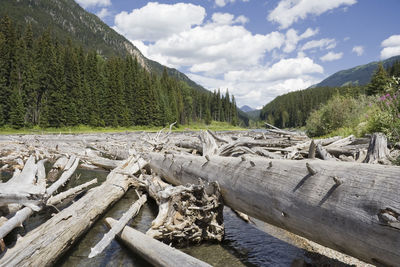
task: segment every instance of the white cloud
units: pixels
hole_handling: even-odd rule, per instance
[[[283,29],[290,27],[294,23],[301,19],[305,19],[310,15],[320,15],[328,11],[339,7],[343,5],[351,5],[356,4],[357,0],[296,0],[281,0],[276,8],[270,12],[268,16],[268,20],[276,22],[280,24],[280,28]]]
[[[334,61],[342,58],[343,57],[343,53],[342,52],[338,53],[331,52],[331,51],[324,55],[325,56],[320,57],[320,60],[324,62],[329,61]]]
[[[215,2],[216,6],[221,7],[223,7],[229,3],[233,3],[236,1],[234,0],[215,0]],[[250,0],[241,0],[244,2],[248,2]]]
[[[248,18],[242,15],[235,18],[234,15],[233,15],[229,13],[214,13],[212,16],[212,21],[216,24],[223,25],[242,24],[246,24],[249,20]]]
[[[237,82],[243,80],[253,81],[260,82],[272,82],[280,80],[293,79],[300,76],[308,74],[317,73],[323,73],[323,67],[313,62],[313,60],[307,57],[297,58],[283,59],[269,67],[270,68],[260,67],[253,69],[249,70],[231,71],[225,74],[224,76],[227,81]]]
[[[194,14],[181,18],[174,12],[164,12],[176,8],[175,4],[167,5],[155,4],[159,7],[162,6],[156,13],[155,9],[148,10],[149,3],[145,7],[123,14],[129,17],[117,22],[115,29],[129,38],[136,47],[147,57],[168,66],[183,70],[190,78],[209,89],[213,90],[219,88],[223,90],[227,89],[234,94],[239,105],[247,104],[254,107],[264,105],[274,97],[292,90],[304,89],[321,80],[315,76],[322,76],[323,68],[311,59],[303,52],[299,50],[297,58],[282,58],[281,49],[291,50],[296,48],[299,41],[314,36],[319,30],[310,28],[301,33],[289,29],[286,33],[270,32],[266,34],[253,34],[245,27],[248,20],[245,16],[237,16],[227,13],[217,13],[211,14],[211,20],[205,20],[205,10],[198,18],[193,19]],[[194,12],[196,6],[184,4],[184,8]],[[287,42],[291,42],[292,48],[286,48]],[[130,29],[140,28],[139,34]],[[171,27],[169,21],[173,25],[180,24],[176,27]],[[144,13],[147,18],[140,21],[139,18],[144,18]],[[162,11],[163,16],[157,14]]]
[[[390,57],[400,55],[400,35],[393,35],[391,36],[383,41],[382,41],[381,45],[383,48],[380,55],[381,59],[385,59]]]
[[[356,53],[358,55],[356,56],[360,56],[363,55],[364,51],[364,47],[362,46],[354,46],[352,50],[352,52]]]
[[[289,29],[286,33],[286,35],[285,46],[283,50],[285,53],[289,53],[295,50],[299,41],[303,39],[309,38],[318,33],[318,29],[314,29],[308,28],[304,33],[299,36],[295,30],[293,29]]]
[[[264,57],[266,52],[282,46],[284,42],[284,35],[277,32],[272,32],[266,35],[262,35],[258,34],[254,35],[242,26],[236,25],[228,25],[211,22],[207,24],[193,28],[160,40],[149,46],[149,54],[158,54],[168,56],[168,64],[181,67],[186,66],[191,67],[191,71],[200,72],[208,72],[216,75],[237,68],[247,67],[257,65]]]
[[[106,6],[110,6],[111,4],[111,0],[74,0],[84,8],[99,6],[98,7]]]
[[[329,39],[325,38],[323,39],[317,40],[313,40],[308,42],[303,45],[301,49],[302,51],[312,49],[318,48],[322,50],[323,49],[334,49],[332,48],[336,47],[336,43],[335,39]]]
[[[103,8],[97,13],[96,14],[101,20],[102,18],[102,20],[111,15],[111,13],[107,8]]]
[[[193,26],[202,24],[203,21],[206,15],[206,12],[204,8],[200,6],[191,4],[179,3],[171,5],[165,4],[160,4],[156,2],[151,2],[140,9],[134,9],[130,14],[124,11],[116,15],[115,20],[115,28],[129,39],[136,40],[156,41],[160,39],[168,37],[176,33],[179,33],[189,29]]]

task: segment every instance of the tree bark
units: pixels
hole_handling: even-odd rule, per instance
[[[207,181],[218,181],[225,203],[232,208],[307,238],[321,244],[374,264],[397,265],[400,261],[400,168],[396,167],[353,163],[314,160],[310,161],[270,160],[249,157],[244,161],[239,158],[211,157],[209,161],[201,157],[185,156],[164,157],[160,154],[151,153],[147,155],[150,162],[150,167],[165,178],[169,182],[177,184],[195,183],[199,177]]]
[[[364,161],[363,160],[364,163],[381,164],[390,164],[390,162],[388,159],[390,153],[388,148],[387,145],[387,141],[386,136],[382,133],[374,133],[371,138],[368,149],[367,155]]]
[[[152,238],[126,225],[122,232],[118,235],[125,244],[134,252],[138,254],[143,258],[150,263],[155,266],[164,267],[177,267],[175,266],[190,267],[194,266],[201,267],[210,267],[210,265],[167,245]],[[105,222],[110,228],[118,222],[111,218],[106,218]]]
[[[120,233],[128,222],[139,213],[140,209],[144,204],[147,200],[147,196],[146,195],[142,195],[129,209],[128,211],[124,213],[117,223],[113,225],[109,232],[106,233],[103,237],[91,250],[91,252],[88,257],[90,258],[94,257],[99,254],[109,245],[116,235]]]

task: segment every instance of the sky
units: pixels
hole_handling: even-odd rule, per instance
[[[288,92],[307,88],[338,71],[374,61],[378,61],[400,54],[400,17],[398,13],[400,6],[400,0],[199,0],[178,1],[174,0],[162,0],[155,2],[140,0],[75,0],[86,10],[95,14],[110,26],[129,40],[147,57],[169,67],[178,69],[194,81],[210,90],[220,89],[223,93],[228,89],[235,97],[238,106],[247,105],[254,108],[260,108],[278,96]]]

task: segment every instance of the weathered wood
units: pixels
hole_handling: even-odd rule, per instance
[[[317,148],[315,143],[314,140],[312,140],[309,147],[308,157],[309,159],[313,159],[315,158],[316,148]]]
[[[390,164],[390,162],[388,159],[390,153],[388,148],[387,145],[387,140],[386,136],[382,133],[374,133],[371,138],[369,145],[367,154],[365,160],[363,161],[364,163],[381,164]]]
[[[154,266],[165,267],[177,267],[175,266],[190,267],[194,266],[203,267],[210,267],[210,265],[167,245],[152,238],[128,226],[125,226],[122,232],[118,235],[120,238],[131,250],[139,255]],[[108,226],[111,227],[117,223],[117,221],[111,218],[106,218],[105,221]]]
[[[110,244],[117,234],[119,234],[130,220],[138,214],[141,208],[147,200],[147,196],[146,195],[142,195],[128,210],[128,211],[123,214],[116,224],[114,224],[110,231],[106,233],[103,237],[95,246],[96,247],[91,248],[91,251],[88,257],[92,258],[99,254]]]
[[[400,261],[400,184],[398,180],[400,176],[400,168],[396,167],[343,162],[317,161],[266,160],[258,158],[249,158],[244,162],[240,158],[212,157],[208,161],[201,157],[175,155],[173,159],[154,153],[147,154],[151,168],[164,177],[169,182],[176,184],[194,183],[200,177],[207,181],[217,181],[220,185],[224,201],[230,207],[254,217],[300,235],[321,244],[375,264],[397,265]],[[387,215],[391,215],[390,220]]]
[[[117,168],[109,174],[105,182],[101,185],[88,191],[83,197],[53,217],[18,240],[14,247],[8,250],[0,260],[0,266],[49,266],[53,265],[63,252],[71,246],[96,220],[109,206],[123,196],[131,184],[129,176],[140,170],[136,159],[132,156]],[[139,165],[144,166],[143,159],[138,160],[143,162]]]
[[[56,205],[64,201],[64,200],[80,193],[88,187],[92,185],[97,183],[97,178],[93,179],[92,180],[80,185],[72,188],[64,192],[63,192],[51,197],[48,199],[46,204],[49,205]]]
[[[39,206],[42,202],[45,193],[45,189],[42,182],[40,186],[36,185],[36,175],[38,168],[36,164],[33,156],[30,156],[25,165],[21,173],[15,172],[13,177],[6,183],[2,184],[0,188],[0,205],[19,204],[13,207],[17,210],[22,207],[18,205],[24,205],[29,207],[35,210],[39,210]]]
[[[217,136],[216,133],[212,132],[214,131],[208,130],[206,131],[216,140],[223,143],[229,143],[228,141],[222,138]]]
[[[157,216],[152,222],[151,227],[146,234],[156,239],[164,241],[166,243],[172,243],[178,246],[186,246],[192,243],[199,243],[204,240],[214,241],[215,240],[221,241],[224,235],[223,216],[223,206],[218,184],[216,183],[205,184],[202,182],[197,185],[194,184],[174,187],[164,182],[157,176],[143,175],[144,179],[143,181],[146,185],[146,189],[150,196],[155,199],[160,208]]]
[[[202,131],[199,136],[201,141],[202,141],[202,155],[205,156],[209,156],[214,155],[216,154],[218,150],[218,146],[216,143],[214,138],[206,131]]]
[[[56,192],[56,190],[66,183],[73,174],[78,166],[80,159],[75,157],[74,158],[74,163],[67,169],[66,167],[66,171],[64,171],[60,178],[49,187],[46,191],[47,195],[51,195]]]
[[[331,154],[327,152],[325,148],[323,148],[321,144],[317,144],[316,147],[316,151],[320,157],[320,158],[324,160],[337,161],[337,159],[331,155]]]
[[[0,227],[0,239],[4,238],[10,232],[17,227],[22,226],[22,223],[28,218],[32,215],[33,211],[30,207],[24,207],[16,212],[16,214],[2,225]],[[0,266],[2,266],[1,263]]]
[[[9,220],[3,224],[0,228],[0,239],[3,238],[15,228],[21,226],[33,213],[33,211],[38,211],[42,209],[43,199],[43,195],[45,191],[45,179],[44,160],[40,160],[37,165],[38,186],[34,186],[36,187],[43,186],[39,188],[41,195],[36,201],[34,206],[29,205],[21,209],[17,207],[15,215]],[[77,166],[79,162],[79,159],[75,159],[75,164],[68,170],[64,172],[67,174],[61,176],[62,181],[58,183],[54,183],[51,188],[46,189],[47,195],[50,196],[55,192],[71,177]],[[26,205],[26,203],[23,204]]]

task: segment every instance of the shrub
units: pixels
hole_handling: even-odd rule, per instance
[[[365,119],[365,115],[368,108],[368,97],[362,96],[355,98],[348,96],[344,96],[336,95],[327,102],[327,103],[311,113],[306,123],[306,131],[309,136],[313,137],[326,135],[335,131],[342,132],[337,130],[344,128],[346,133],[351,132],[355,133],[357,125]]]
[[[371,133],[376,132],[381,132],[385,133],[389,140],[393,142],[397,142],[400,141],[400,89],[398,91],[392,94],[388,93],[380,97],[376,102],[373,107],[374,111],[368,120],[367,131]]]

